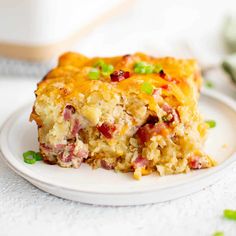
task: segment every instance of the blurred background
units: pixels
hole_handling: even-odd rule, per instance
[[[232,81],[236,80],[236,60],[234,54],[236,47],[236,0],[221,0],[217,1],[209,0],[167,0],[163,1],[157,0],[51,0],[0,0],[0,76],[20,79],[27,77],[39,79],[51,68],[56,65],[57,57],[62,53],[69,50],[77,51],[88,56],[107,56],[131,53],[137,51],[145,52],[155,56],[197,57],[209,86],[215,85],[217,87],[227,86],[231,94],[236,94]],[[217,84],[223,79],[224,83]]]

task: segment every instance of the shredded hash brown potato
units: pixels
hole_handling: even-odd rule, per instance
[[[78,53],[66,53],[60,57],[58,66],[49,72],[39,84],[35,93],[36,99],[30,119],[35,121],[38,126],[39,145],[41,153],[45,162],[51,164],[57,164],[62,167],[70,167],[79,168],[83,161],[95,168],[113,169],[122,172],[133,172],[136,179],[154,172],[161,176],[170,174],[185,173],[192,169],[198,169],[212,167],[216,162],[202,151],[202,147],[205,140],[208,127],[199,113],[197,105],[202,78],[195,60],[183,60],[171,58],[154,58],[141,53],[108,58],[88,58]],[[90,75],[91,71],[96,74],[91,79]]]

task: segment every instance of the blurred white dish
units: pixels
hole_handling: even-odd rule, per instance
[[[1,131],[0,138],[0,146],[2,153],[3,160],[18,174],[39,188],[54,195],[64,198],[91,204],[114,205],[133,205],[160,202],[169,200],[184,196],[200,190],[212,184],[223,177],[225,171],[229,171],[229,167],[236,159],[236,131],[236,106],[235,102],[228,98],[211,90],[206,90],[202,95],[200,101],[200,109],[206,119],[214,119],[218,125],[213,129],[209,130],[209,136],[206,145],[206,151],[218,161],[219,165],[214,168],[196,171],[186,174],[175,175],[162,177],[152,175],[144,177],[139,181],[134,180],[131,174],[118,173],[101,169],[93,170],[84,163],[79,169],[66,169],[55,166],[48,165],[42,162],[38,162],[34,165],[30,165],[23,162],[22,153],[28,150],[38,150],[37,137],[37,132],[35,124],[30,124],[28,120],[32,105],[28,105],[14,113],[5,123]],[[223,146],[227,143],[227,147]]]

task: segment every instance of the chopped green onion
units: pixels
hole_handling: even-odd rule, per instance
[[[24,158],[24,162],[28,164],[35,164],[36,160],[34,158],[28,157],[26,158]]]
[[[136,67],[134,70],[135,73],[140,74],[145,74],[146,73],[146,69],[143,67]]]
[[[228,219],[235,220],[236,220],[236,210],[225,209],[224,212],[224,217]]]
[[[134,67],[134,72],[140,74],[149,74],[153,73],[154,69],[154,66],[153,65],[146,62],[139,62],[135,64]]]
[[[155,64],[157,65],[150,64],[146,62],[137,62],[134,66],[134,72],[140,74],[144,74],[159,73],[162,69],[161,65]]]
[[[101,69],[102,75],[107,76],[109,76],[114,70],[114,69],[113,65],[109,64],[107,64],[102,60],[100,60],[94,64],[94,67]]]
[[[24,152],[23,154],[24,162],[28,164],[33,164],[37,161],[38,161],[42,160],[42,157],[40,153],[39,152],[35,152],[30,150],[31,151]]]
[[[31,150],[28,151],[23,153],[23,157],[25,157],[23,158],[31,156],[34,157],[35,152]]]
[[[216,127],[216,121],[212,120],[208,120],[204,122],[207,123],[210,129],[211,128],[212,128]]]
[[[154,89],[151,83],[147,82],[144,82],[141,86],[141,91],[147,94],[151,95],[152,94]]]
[[[154,67],[153,65],[147,65],[145,68],[145,70],[146,74],[150,74],[153,73]]]
[[[214,233],[213,236],[224,236],[224,233],[222,231],[218,231]]]
[[[138,62],[133,66],[137,68],[140,67],[144,67],[149,64],[147,62],[143,62],[142,61]]]
[[[28,164],[34,164],[36,161],[35,156],[35,152],[33,151],[28,151],[23,153],[24,162]]]
[[[162,66],[158,64],[157,63],[154,67],[154,68],[153,72],[156,73],[158,73],[163,70]]]
[[[40,152],[38,152],[34,154],[34,157],[36,161],[41,161],[42,159],[42,154],[41,156]]]
[[[94,67],[101,67],[106,63],[102,60],[98,60],[94,65]]]
[[[89,71],[88,76],[90,80],[99,80],[100,75],[100,71],[98,69],[94,68],[93,68]]]
[[[214,86],[212,82],[208,80],[205,81],[205,86],[208,88],[213,88]]]
[[[145,66],[143,62],[139,62],[135,64],[134,67],[134,72],[140,74],[145,74]]]
[[[109,76],[114,70],[114,69],[113,65],[109,64],[104,64],[102,67],[102,74],[105,76]]]

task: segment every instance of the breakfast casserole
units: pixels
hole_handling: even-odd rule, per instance
[[[196,60],[185,60],[168,57],[162,58],[155,58],[141,53],[107,58],[89,58],[81,54],[68,52],[59,58],[58,66],[50,71],[39,84],[35,92],[36,98],[30,119],[35,121],[38,126],[39,149],[44,161],[50,164],[57,164],[62,167],[70,167],[79,168],[83,162],[88,164],[94,168],[102,168],[119,172],[133,172],[135,179],[139,179],[143,176],[154,172],[161,176],[170,174],[185,173],[192,169],[198,169],[211,167],[215,165],[215,161],[202,150],[208,127],[199,113],[198,106],[199,92],[202,80]]]

